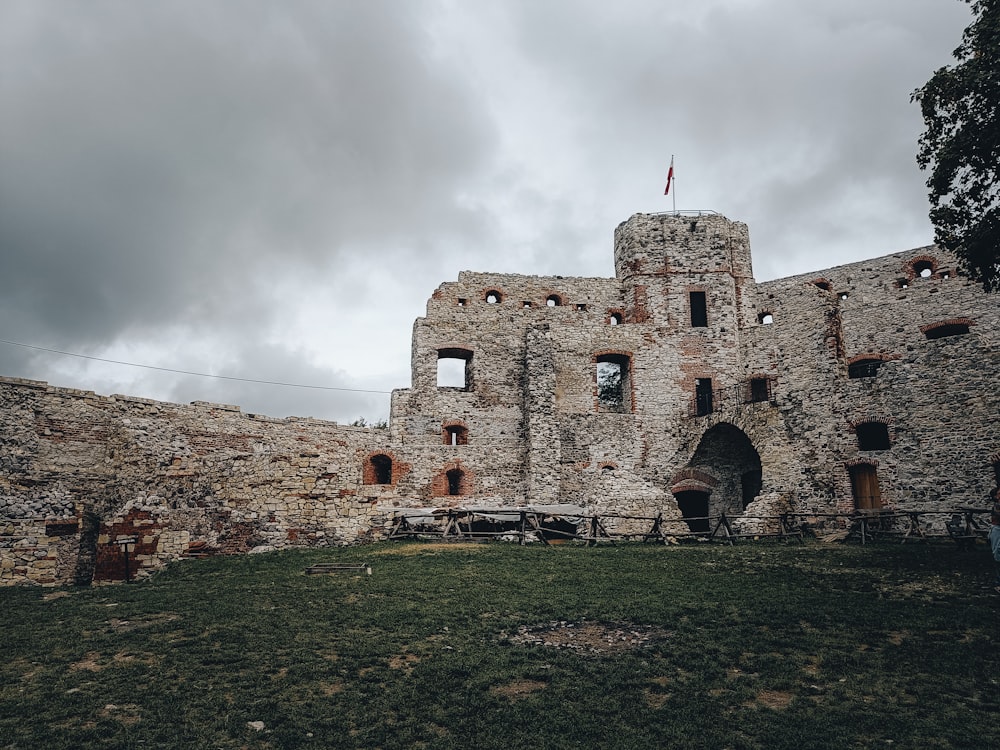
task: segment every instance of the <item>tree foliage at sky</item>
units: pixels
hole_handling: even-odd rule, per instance
[[[970,0],[974,19],[964,32],[961,44],[953,53],[958,64],[939,68],[925,85],[914,92],[911,99],[920,103],[926,128],[919,141],[917,161],[922,170],[931,170],[927,182],[936,244],[959,255],[962,271],[982,284],[987,291],[1000,291],[1000,119],[1000,0]]]

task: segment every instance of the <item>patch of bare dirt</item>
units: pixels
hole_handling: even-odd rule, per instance
[[[490,688],[490,692],[495,695],[505,697],[511,700],[517,700],[531,694],[542,690],[547,687],[547,683],[540,681],[528,679],[521,679],[502,685]]]
[[[398,670],[403,670],[406,674],[410,674],[413,670],[414,665],[420,662],[420,657],[411,653],[403,653],[392,656],[387,663],[391,669]]]
[[[82,670],[94,672],[101,671],[103,668],[99,661],[102,655],[98,652],[88,652],[81,661],[71,664],[70,668],[74,670]]]
[[[755,705],[775,710],[781,710],[787,708],[791,702],[794,696],[790,693],[782,691],[764,690],[756,695]]]
[[[624,623],[602,623],[583,620],[578,622],[557,621],[533,626],[521,625],[513,635],[501,633],[503,639],[522,645],[535,645],[572,650],[585,654],[598,654],[616,653],[641,648],[669,637],[669,632],[657,627]]]
[[[321,691],[324,696],[329,697],[343,692],[344,688],[344,684],[338,680],[333,682],[325,683],[321,683]]]

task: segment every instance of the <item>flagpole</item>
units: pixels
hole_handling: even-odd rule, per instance
[[[666,185],[664,195],[670,194],[671,184],[675,183],[674,174],[674,156],[672,153],[670,165],[668,172]],[[673,207],[673,213],[676,214],[676,189],[672,195]]]
[[[676,177],[674,177],[674,190],[672,198],[673,204],[673,212],[676,216],[677,209],[676,211]],[[673,167],[674,155],[672,153],[671,162],[671,170]]]

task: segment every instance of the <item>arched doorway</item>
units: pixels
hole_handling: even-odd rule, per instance
[[[728,423],[719,423],[704,433],[691,459],[683,471],[689,473],[696,473],[713,480],[705,482],[708,487],[694,489],[682,485],[673,491],[684,517],[716,516],[724,512],[731,516],[740,515],[760,493],[763,481],[760,457],[748,436],[736,426]],[[693,511],[689,514],[682,503],[681,498]]]

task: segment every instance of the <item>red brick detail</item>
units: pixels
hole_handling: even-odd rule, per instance
[[[108,536],[110,542],[97,545],[94,581],[125,580],[125,555],[116,540],[125,537],[135,538],[134,548],[129,553],[130,576],[133,577],[143,564],[138,556],[154,556],[157,551],[159,533],[164,525],[153,520],[151,514],[147,511],[131,510],[121,522],[101,526],[100,534]]]
[[[617,308],[607,309],[605,320],[605,324],[610,324],[613,316],[617,315],[620,323],[625,323],[625,315],[624,310]]]
[[[859,425],[877,423],[886,425],[887,427],[893,425],[894,422],[892,418],[888,417],[870,415],[850,420],[847,423],[852,430],[856,429]]]
[[[883,361],[883,362],[902,359],[900,354],[891,354],[868,352],[850,357],[847,361],[848,365],[852,365],[858,362],[865,361]]]
[[[392,451],[383,450],[370,452],[365,458],[362,465],[363,484],[368,485],[379,485],[375,464],[372,460],[378,456],[386,456],[391,462],[391,472],[390,481],[387,486],[394,486],[400,477],[405,473],[403,470],[404,466],[397,461],[395,454]],[[404,465],[407,470],[409,465]]]
[[[690,467],[685,467],[674,474],[670,481],[671,491],[675,491],[675,486],[682,484],[699,484],[712,488],[718,485],[718,480],[713,476],[696,468]]]
[[[431,484],[431,497],[464,497],[472,494],[475,483],[475,474],[467,468],[461,460],[456,460],[448,463],[433,477]],[[456,469],[463,472],[458,495],[450,495],[448,472]]]
[[[947,326],[973,326],[977,324],[973,319],[965,317],[958,318],[952,318],[936,322],[919,327],[920,332],[924,334],[935,329]]]
[[[644,285],[636,285],[633,290],[633,313],[632,318],[634,323],[646,323],[649,319],[647,287]]]
[[[456,439],[456,445],[468,445],[468,429],[466,423],[462,420],[456,418],[451,420],[447,420],[442,423],[442,440],[444,445],[451,445],[451,431],[457,432]]]
[[[904,264],[904,270],[909,280],[913,280],[919,277],[918,267],[929,265],[933,276],[938,272],[938,262],[933,256],[924,254],[914,257]]]
[[[856,459],[851,459],[844,462],[844,467],[849,467],[861,465],[867,465],[878,468],[879,464],[879,460],[872,458],[854,458]]]
[[[82,422],[58,419],[48,415],[35,413],[35,432],[41,438],[55,442],[102,443],[107,441],[107,429],[93,422]]]

